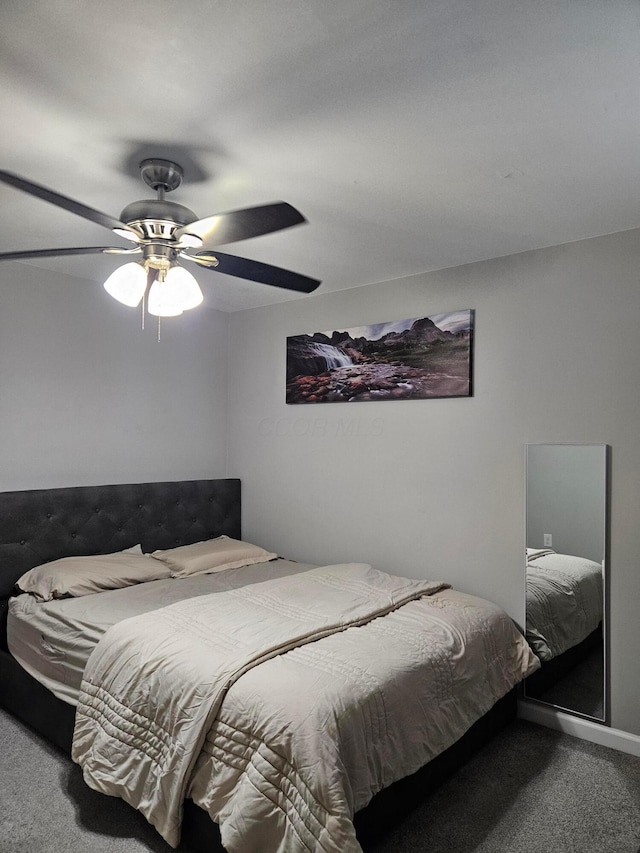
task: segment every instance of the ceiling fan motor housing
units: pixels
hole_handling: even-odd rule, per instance
[[[197,215],[191,210],[183,205],[163,199],[147,199],[134,202],[126,206],[120,216],[122,221],[141,232],[145,239],[166,239],[171,240],[176,230],[181,227],[197,220]]]

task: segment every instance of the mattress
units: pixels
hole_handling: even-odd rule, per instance
[[[189,598],[232,589],[308,570],[312,565],[279,559],[270,562],[251,565],[218,573],[179,579],[158,580],[124,588],[81,597],[39,602],[31,595],[20,595],[10,600],[7,633],[9,651],[25,670],[60,699],[76,706],[83,673],[89,656],[107,629],[118,622]]]

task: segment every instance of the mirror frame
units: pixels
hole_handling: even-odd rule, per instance
[[[529,448],[543,446],[564,447],[595,447],[603,449],[603,487],[604,491],[603,534],[604,539],[602,559],[603,575],[602,593],[603,597],[602,633],[603,653],[603,717],[597,717],[589,714],[528,695],[526,686],[527,678],[523,681],[522,696],[526,701],[574,716],[601,725],[610,726],[610,629],[609,606],[610,571],[610,523],[611,501],[611,446],[600,442],[530,442],[525,445],[525,515],[524,519],[525,535],[524,584],[524,628],[526,636],[527,624],[527,586],[526,573],[527,563],[526,552],[528,535],[529,482]]]

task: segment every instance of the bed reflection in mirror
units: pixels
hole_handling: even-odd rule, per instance
[[[607,519],[607,446],[591,444],[532,444],[527,446],[526,483],[526,632],[528,641],[542,663],[542,668],[525,682],[525,696],[575,714],[603,723],[607,722],[605,602],[605,567]]]

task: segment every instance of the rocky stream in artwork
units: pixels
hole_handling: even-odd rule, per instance
[[[351,402],[372,400],[421,399],[436,397],[469,396],[471,377],[470,366],[471,338],[470,330],[454,333],[440,330],[428,317],[414,321],[410,329],[400,332],[391,332],[379,339],[353,338],[346,332],[334,332],[329,336],[323,333],[290,337],[287,341],[287,403],[322,402]]]

